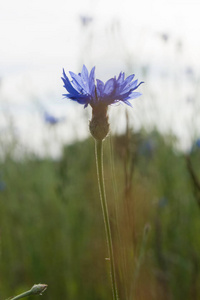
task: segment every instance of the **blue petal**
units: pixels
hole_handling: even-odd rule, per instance
[[[86,79],[87,80],[88,80],[89,74],[87,69],[85,65],[83,65],[81,73],[82,78]]]
[[[73,78],[73,82],[72,80],[74,87],[78,90],[80,91],[78,92],[85,93],[83,92],[87,93],[89,92],[86,85],[84,83],[81,77],[70,71],[71,72],[69,72],[72,78]]]
[[[138,80],[136,80],[132,82],[130,86],[130,88],[131,90],[137,88]]]
[[[123,101],[123,102],[131,107],[133,107],[131,103],[127,100]]]
[[[118,77],[117,81],[120,85],[124,80],[125,74],[124,72],[120,72],[120,73]]]
[[[105,84],[104,91],[104,92],[106,95],[110,95],[114,90],[115,86],[115,82],[114,78],[109,79]]]
[[[98,98],[101,98],[103,96],[104,90],[104,83],[100,80],[98,79],[96,80],[97,84],[97,94]]]
[[[85,109],[88,105],[88,104],[87,102],[84,106]]]
[[[133,79],[135,75],[133,74],[129,76],[128,76],[125,81],[121,84],[121,89],[127,89],[127,88],[129,84]]]
[[[142,93],[138,92],[132,92],[128,97],[128,99],[134,99],[142,95]]]
[[[72,94],[63,94],[63,96],[70,99],[74,101],[76,101],[81,104],[84,104],[89,103],[90,99],[88,96],[80,94],[76,95]]]
[[[91,95],[92,95],[95,89],[95,81],[94,83],[95,77],[95,67],[93,67],[90,73],[89,78],[89,91]]]
[[[62,79],[64,83],[64,87],[66,88],[68,92],[73,94],[73,93],[77,95],[78,95],[78,94],[77,90],[73,89],[75,88],[73,87],[65,73],[64,68],[63,70],[63,74],[64,78],[61,77],[61,79]]]
[[[84,64],[82,70],[81,75],[83,83],[85,86],[86,88],[87,86],[87,90],[89,93],[89,76],[88,71],[85,65]]]
[[[138,80],[133,81],[135,82],[131,82],[128,84],[127,85],[122,91],[121,90],[119,94],[121,95],[126,93],[131,92],[138,88],[141,83],[144,83],[142,82],[137,85],[138,81]]]
[[[90,101],[89,97],[88,97],[81,95],[79,96],[78,96],[76,101],[81,104],[84,104],[85,105],[89,103]]]
[[[131,91],[133,91],[138,88],[141,84],[145,83],[143,82],[141,82],[133,88],[131,88]]]

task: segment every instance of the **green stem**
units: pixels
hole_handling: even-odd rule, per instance
[[[110,158],[111,164],[112,178],[114,194],[115,210],[116,219],[116,223],[118,238],[118,242],[120,246],[119,249],[120,257],[123,265],[122,266],[120,276],[121,274],[124,289],[125,293],[125,299],[128,299],[127,285],[126,284],[125,273],[127,273],[127,269],[125,253],[125,245],[121,236],[120,232],[120,228],[119,223],[120,225],[119,208],[120,210],[119,203],[119,196],[116,179],[115,172],[114,156],[113,149],[113,144],[111,135],[109,136],[110,146]]]
[[[113,299],[116,300],[118,299],[117,286],[116,282],[115,269],[112,240],[109,219],[107,204],[106,197],[104,182],[103,165],[103,144],[101,140],[95,140],[95,150],[96,158],[97,172],[99,188],[101,202],[105,227],[106,237],[107,241],[109,258],[110,264],[111,279],[112,283]]]
[[[17,296],[16,296],[10,300],[15,300],[20,299],[24,297],[30,296],[32,293],[30,289],[29,291],[27,291]]]
[[[19,295],[14,297],[15,298],[9,299],[11,300],[15,300],[30,296],[31,295],[42,295],[42,294],[47,288],[47,284],[35,284],[31,289]]]

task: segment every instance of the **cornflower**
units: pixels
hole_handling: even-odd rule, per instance
[[[47,124],[51,125],[55,125],[63,121],[64,119],[62,118],[58,118],[52,115],[47,112],[44,112],[44,120]]]
[[[89,125],[91,134],[95,140],[95,149],[98,181],[99,185],[99,190],[104,222],[109,255],[110,269],[112,285],[113,299],[118,300],[118,292],[115,271],[115,266],[112,241],[110,224],[105,189],[103,167],[103,141],[109,133],[109,127],[107,111],[109,105],[120,103],[124,103],[130,106],[132,106],[129,100],[135,99],[141,95],[141,93],[135,91],[143,82],[138,83],[138,80],[133,80],[135,76],[134,74],[125,78],[125,73],[120,72],[118,78],[114,77],[110,79],[105,83],[97,78],[95,82],[95,67],[89,72],[84,64],[82,70],[78,75],[72,72],[69,72],[71,76],[72,80],[70,81],[63,68],[63,75],[62,79],[64,83],[64,86],[68,93],[62,95],[65,97],[77,102],[86,108],[89,104],[92,108],[92,118]]]
[[[95,82],[95,67],[93,67],[89,74],[89,72],[84,64],[82,70],[78,75],[72,72],[69,72],[72,79],[71,83],[63,68],[63,75],[62,79],[64,83],[64,86],[68,93],[62,95],[65,97],[77,102],[78,103],[84,105],[84,108],[90,105],[92,108],[92,119],[90,123],[90,130],[93,137],[97,140],[103,140],[107,135],[109,131],[109,125],[108,121],[107,112],[108,106],[113,104],[120,103],[124,103],[130,106],[132,106],[129,100],[135,99],[141,95],[141,93],[135,91],[143,82],[138,83],[138,80],[133,80],[135,76],[134,74],[129,76],[125,79],[125,73],[120,71],[118,78],[114,77],[110,79],[104,84],[102,80],[96,79],[96,85]]]

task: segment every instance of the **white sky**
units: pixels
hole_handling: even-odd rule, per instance
[[[140,66],[148,65],[153,74],[146,83],[146,87],[142,88],[143,95],[140,101],[136,100],[135,110],[140,120],[139,110],[144,110],[155,105],[150,99],[150,94],[155,93],[159,99],[157,109],[163,110],[163,119],[167,118],[169,126],[171,120],[175,120],[176,132],[181,136],[183,130],[182,123],[190,123],[190,119],[193,112],[191,108],[179,109],[180,123],[177,119],[177,108],[184,107],[178,99],[190,92],[193,88],[189,87],[185,92],[185,81],[175,84],[168,81],[174,81],[174,77],[179,76],[176,69],[191,66],[199,74],[198,67],[200,67],[200,23],[199,19],[200,1],[189,0],[185,1],[175,0],[142,0],[138,1],[124,0],[58,0],[54,1],[48,0],[9,0],[0,2],[0,77],[3,81],[0,91],[0,109],[5,115],[5,104],[10,103],[14,107],[21,105],[20,122],[16,121],[23,132],[26,127],[27,141],[29,136],[26,120],[35,115],[30,113],[34,106],[27,108],[27,102],[34,100],[36,104],[41,100],[59,115],[63,113],[63,105],[72,112],[74,106],[61,102],[63,90],[60,78],[62,68],[76,72],[80,70],[82,64],[86,63],[88,67],[97,66],[97,77],[105,79],[114,75],[122,70],[131,68],[127,63],[131,59],[131,67],[136,67],[137,77],[142,80]],[[92,16],[93,20],[86,28],[81,27],[80,15]],[[171,77],[160,87],[160,91],[155,89],[161,84],[161,79],[156,77],[161,72],[165,73]],[[165,46],[158,34],[169,33],[169,42]],[[182,44],[181,53],[177,54],[175,48],[180,40]],[[159,121],[160,128],[165,127],[164,122]],[[173,99],[176,95],[176,106]],[[142,108],[140,102],[145,103]],[[41,132],[39,126],[37,132]]]
[[[187,0],[189,1],[171,0],[143,0],[137,1],[125,0],[121,1],[113,0],[76,0],[72,1],[64,0],[36,0],[32,1],[22,0],[9,0],[0,2],[0,40],[1,44],[0,51],[0,62],[5,63],[22,62],[31,60],[35,62],[46,62],[50,59],[66,59],[66,56],[75,59],[78,54],[78,45],[80,48],[80,25],[78,15],[90,15],[94,17],[96,29],[102,30],[115,19],[121,22],[126,38],[131,39],[135,33],[137,36],[137,31],[143,28],[147,31],[169,32],[182,38],[191,45],[190,52],[196,55],[200,49],[200,39],[199,35],[200,29],[199,15],[200,7],[200,0]],[[199,58],[197,57],[199,63]]]

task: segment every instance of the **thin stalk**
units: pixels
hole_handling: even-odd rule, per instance
[[[28,291],[27,291],[17,296],[16,296],[10,300],[15,300],[30,296],[31,294],[32,296],[31,290],[30,290]]]
[[[119,223],[120,225],[119,208],[119,199],[118,194],[119,196],[116,180],[115,171],[114,156],[113,149],[113,145],[111,135],[109,136],[110,146],[110,156],[111,166],[112,178],[114,194],[115,210],[116,220],[116,224],[118,236],[118,242],[120,246],[119,250],[120,252],[120,256],[123,265],[121,269],[121,273],[123,284],[123,285],[125,292],[125,299],[128,299],[127,284],[126,286],[125,273],[127,272],[127,268],[125,256],[125,245],[123,241],[122,237],[120,233],[120,228]]]
[[[104,222],[106,235],[108,250],[110,265],[110,269],[112,285],[113,299],[116,300],[118,299],[117,284],[116,285],[115,267],[112,241],[111,232],[109,218],[107,205],[105,189],[104,181],[103,164],[103,142],[100,140],[95,140],[95,150],[96,158],[97,172],[99,188],[101,202],[103,215]]]
[[[45,284],[35,284],[31,289],[21,294],[14,297],[15,298],[10,298],[10,300],[15,300],[30,296],[31,295],[42,295],[43,292],[47,289],[47,285]]]

